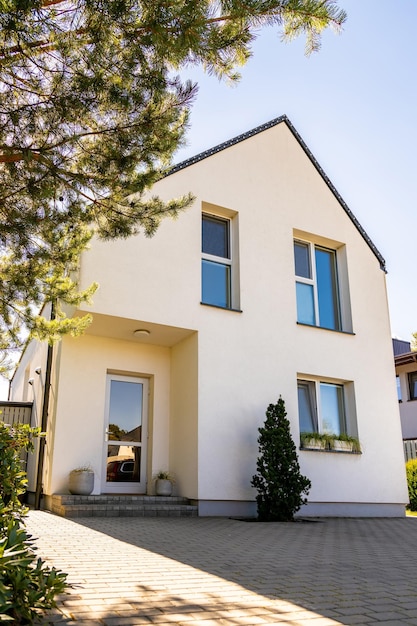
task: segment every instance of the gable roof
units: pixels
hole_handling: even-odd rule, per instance
[[[286,115],[283,115],[272,120],[244,133],[213,147],[175,165],[167,172],[165,176],[169,176],[179,171],[197,163],[243,141],[252,137],[281,123],[285,124],[291,132],[315,168],[357,229],[362,237],[370,248],[379,261],[381,269],[386,272],[386,263],[384,258],[334,186],[308,147]]]

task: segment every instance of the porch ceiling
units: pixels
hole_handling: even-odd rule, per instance
[[[153,345],[158,345],[170,348],[195,332],[194,330],[152,323],[142,320],[123,318],[94,313],[92,323],[87,329],[86,334],[124,340],[132,342]],[[149,331],[149,334],[142,333],[135,336],[134,332],[140,329]],[[79,311],[74,315],[79,316],[85,315],[85,311]]]

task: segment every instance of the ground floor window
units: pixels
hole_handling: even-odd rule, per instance
[[[298,380],[298,400],[299,410],[300,432],[306,432],[341,435],[342,434],[347,434],[344,389],[343,385],[325,382],[308,380]]]
[[[300,436],[301,449],[360,453],[361,449],[358,434],[353,382],[333,381],[299,377],[298,382],[298,401]]]

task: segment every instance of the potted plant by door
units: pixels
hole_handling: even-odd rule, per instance
[[[90,495],[94,488],[94,471],[89,465],[85,465],[74,469],[70,472],[69,477],[69,492],[74,495]]]
[[[155,481],[155,494],[159,496],[170,496],[172,495],[174,480],[172,476],[169,472],[164,470],[160,470],[154,475]]]

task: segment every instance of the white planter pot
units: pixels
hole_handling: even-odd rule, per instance
[[[71,471],[69,477],[69,490],[71,494],[76,495],[90,495],[94,488],[94,471]]]
[[[313,439],[309,439],[311,440],[305,440],[302,445],[303,450],[304,449],[315,450],[322,450],[326,449],[326,442],[321,440]]]
[[[349,441],[338,440],[334,440],[332,443],[332,449],[336,451],[352,452],[353,450],[353,443]]]
[[[173,489],[171,480],[166,479],[156,479],[155,487],[155,491],[156,495],[163,496],[171,496],[172,494],[172,489]]]

